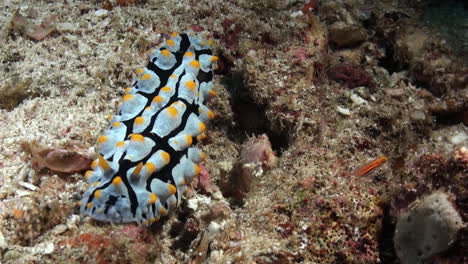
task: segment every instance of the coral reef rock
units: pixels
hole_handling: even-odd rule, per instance
[[[394,242],[397,254],[403,264],[409,264],[420,263],[437,253],[443,252],[455,241],[457,233],[463,226],[463,221],[458,213],[453,206],[449,199],[448,195],[442,192],[435,192],[412,206],[407,212],[402,214],[398,219],[394,238]]]

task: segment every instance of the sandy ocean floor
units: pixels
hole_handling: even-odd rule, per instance
[[[425,6],[420,2],[346,0],[334,1],[207,1],[110,0],[102,1],[34,1],[4,0],[0,7],[0,263],[406,263],[398,258],[393,237],[398,220],[428,194],[440,191],[448,194],[450,207],[463,219],[445,233],[454,232],[453,241],[439,252],[424,257],[428,263],[468,263],[468,234],[466,224],[468,216],[468,70],[465,58],[452,50],[451,44],[421,20]],[[101,223],[80,215],[77,203],[88,186],[83,176],[95,154],[95,142],[108,123],[106,117],[117,110],[124,91],[135,77],[135,69],[146,64],[151,48],[162,42],[171,32],[184,32],[188,30],[206,33],[216,42],[213,52],[220,58],[214,81],[218,95],[208,103],[217,116],[208,129],[207,137],[199,146],[207,155],[201,178],[194,181],[181,207],[174,213],[150,227]]]

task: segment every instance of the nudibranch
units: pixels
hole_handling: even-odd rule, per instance
[[[183,34],[172,33],[168,39],[152,52],[147,66],[136,70],[137,77],[132,86],[126,89],[119,109],[116,115],[109,116],[109,126],[97,140],[98,158],[92,162],[91,169],[85,173],[85,178],[92,186],[85,192],[81,202],[80,213],[101,221],[116,223],[136,222],[140,224],[149,225],[175,209],[181,203],[181,198],[192,178],[201,172],[198,164],[205,158],[205,153],[193,146],[205,137],[206,126],[215,114],[204,105],[208,99],[216,94],[213,88],[213,71],[217,66],[218,57],[212,55],[213,40],[208,40],[199,33],[188,32]]]

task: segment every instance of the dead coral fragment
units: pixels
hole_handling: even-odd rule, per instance
[[[276,165],[276,158],[267,135],[264,134],[256,138],[251,138],[243,145],[240,156],[240,160],[236,164],[231,172],[231,175],[228,183],[222,188],[224,193],[237,199],[242,200],[251,189],[254,178],[262,175],[265,169],[270,169]]]
[[[55,26],[53,23],[57,16],[49,16],[41,25],[37,25],[33,24],[30,20],[23,16],[19,13],[19,9],[17,9],[12,16],[7,27],[8,28],[12,28],[19,31],[23,34],[36,41],[42,40],[44,38],[55,30]]]
[[[32,157],[33,167],[34,169],[39,170],[46,168],[56,172],[63,173],[70,173],[79,172],[88,169],[93,159],[88,155],[77,150],[64,150],[52,148],[48,148],[42,145],[35,141],[30,142],[26,142],[22,144],[22,149],[26,152],[30,153]]]

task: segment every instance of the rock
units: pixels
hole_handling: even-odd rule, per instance
[[[416,121],[422,121],[426,120],[426,116],[424,112],[419,110],[415,110],[410,113],[410,116],[411,120]]]
[[[266,134],[264,134],[250,139],[243,144],[239,159],[236,163],[231,171],[229,179],[222,185],[222,190],[225,196],[234,197],[235,199],[242,200],[253,188],[255,179],[263,175],[264,172],[272,168],[276,165],[276,157],[268,137]]]
[[[347,24],[341,21],[335,23],[330,26],[329,33],[329,37],[331,42],[335,44],[339,48],[343,48],[356,46],[360,44],[365,41],[366,41],[367,37],[365,30],[360,27],[356,25]]]
[[[65,233],[67,230],[67,226],[62,224],[60,225],[55,226],[53,230],[50,232],[54,235],[59,235]]]
[[[403,264],[414,264],[421,263],[435,254],[447,250],[455,240],[457,233],[464,225],[462,219],[449,200],[448,195],[442,192],[435,192],[413,205],[409,206],[409,210],[398,218],[396,228],[394,239],[394,243],[397,254]]]

